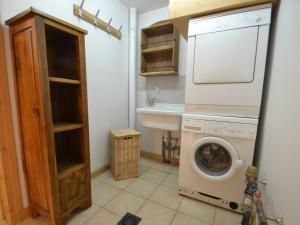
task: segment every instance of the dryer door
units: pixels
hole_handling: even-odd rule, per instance
[[[190,151],[189,158],[193,169],[199,176],[210,181],[219,182],[225,181],[231,178],[241,171],[243,167],[243,161],[239,157],[239,155],[234,146],[227,141],[221,138],[215,137],[204,137],[195,142]]]
[[[252,82],[254,78],[255,64],[257,50],[258,32],[258,26],[250,27],[226,31],[197,35],[196,37],[194,69],[193,82],[196,84],[215,84],[248,83]]]

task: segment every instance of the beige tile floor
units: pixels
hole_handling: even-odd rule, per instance
[[[109,170],[100,176],[92,180],[92,196],[93,204],[91,208],[82,212],[72,216],[66,225],[116,225],[117,223],[126,212],[132,213],[142,218],[140,225],[232,225],[240,225],[241,220],[241,216],[223,209],[198,201],[178,195],[177,193],[178,175],[178,168],[173,166],[146,159],[141,159],[140,174],[139,178],[122,181],[114,181]],[[45,225],[41,219],[32,223],[28,219],[20,225]]]

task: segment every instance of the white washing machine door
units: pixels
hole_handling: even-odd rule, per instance
[[[243,167],[243,162],[240,158],[238,153],[233,145],[227,141],[221,138],[217,137],[203,137],[194,143],[189,153],[190,162],[195,173],[207,180],[216,182],[220,182],[228,180],[240,172]]]

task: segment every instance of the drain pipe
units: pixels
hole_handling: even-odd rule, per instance
[[[137,44],[136,46],[137,40],[137,9],[135,8],[130,8],[130,22],[129,43],[129,96],[128,100],[129,106],[129,128],[135,129],[136,102],[136,50]]]

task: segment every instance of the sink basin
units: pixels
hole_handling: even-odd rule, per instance
[[[165,130],[175,131],[179,131],[181,128],[181,120],[182,114],[184,111],[184,105],[182,104],[156,104],[153,106],[147,106],[142,108],[138,108],[137,111],[140,115],[141,117],[142,125],[146,127]]]

